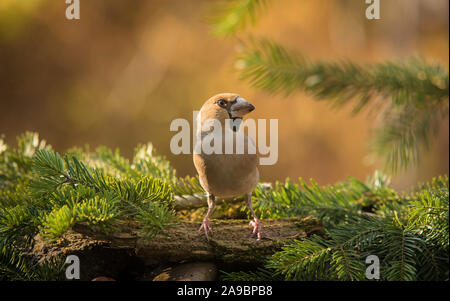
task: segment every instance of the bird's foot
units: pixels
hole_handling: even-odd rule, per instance
[[[261,240],[261,239],[264,234],[261,223],[259,220],[255,219],[252,222],[251,220],[249,224],[254,227],[252,233],[252,237],[255,237],[256,235],[257,241]]]
[[[210,220],[207,218],[206,217],[203,221],[202,225],[200,226],[199,231],[201,231],[203,230],[205,234],[207,240],[209,241],[209,237],[208,233],[210,233],[212,236],[213,232],[212,229],[210,225]]]

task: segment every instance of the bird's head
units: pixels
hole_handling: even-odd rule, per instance
[[[212,97],[205,102],[201,109],[201,114],[202,124],[205,120],[212,119],[216,119],[223,124],[226,119],[242,119],[245,115],[249,113],[255,109],[255,107],[243,98],[236,94],[232,93],[221,93],[223,94],[218,94]]]

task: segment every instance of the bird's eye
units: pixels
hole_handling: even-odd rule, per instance
[[[225,108],[227,103],[226,102],[224,99],[219,99],[217,102],[217,103],[220,107]]]

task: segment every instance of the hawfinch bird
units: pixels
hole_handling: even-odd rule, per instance
[[[209,154],[202,152],[194,152],[193,161],[199,176],[199,182],[207,194],[208,210],[199,231],[203,230],[207,239],[209,240],[209,234],[213,233],[211,227],[209,218],[213,210],[216,198],[227,198],[240,196],[244,196],[247,205],[254,219],[250,224],[253,228],[252,236],[256,236],[257,240],[261,240],[262,228],[259,219],[252,208],[252,193],[258,182],[259,178],[259,173],[257,167],[258,158],[254,141],[242,132],[237,132],[237,127],[229,124],[233,121],[234,123],[242,121],[243,116],[254,110],[254,106],[238,95],[230,93],[226,93],[216,95],[207,100],[202,107],[198,116],[197,125],[197,138],[203,138],[208,135],[217,135],[218,140],[222,142],[222,153],[213,152]],[[213,119],[217,123],[221,123],[221,133],[212,130],[208,125]],[[225,141],[227,140],[233,140],[233,148],[232,152],[225,152]],[[237,152],[236,142],[237,138],[243,145],[244,151]],[[249,153],[249,147],[251,147],[256,150]]]

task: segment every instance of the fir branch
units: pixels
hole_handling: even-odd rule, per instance
[[[364,197],[367,187],[355,179],[351,179],[346,183],[342,183],[332,186],[321,187],[311,179],[311,185],[307,185],[302,179],[299,179],[299,184],[294,183],[287,179],[285,183],[276,182],[274,189],[268,189],[258,186],[255,190],[255,203],[254,208],[263,217],[268,217],[275,218],[308,215],[312,215],[320,219],[325,226],[332,227],[349,219],[361,215],[362,204],[357,201]]]
[[[0,243],[0,280],[17,281],[53,281],[57,280],[61,281],[66,280],[64,273],[65,262],[60,258],[55,257],[48,260],[38,262],[23,255],[20,252],[17,248],[10,244]]]
[[[269,1],[265,0],[218,0],[210,6],[208,17],[209,21],[213,26],[213,34],[220,36],[226,36],[235,34],[239,31],[244,29],[248,24],[255,25],[258,16],[266,7]]]
[[[329,268],[329,261],[331,260],[332,250],[328,242],[322,238],[315,236],[310,239],[302,241],[295,241],[294,243],[284,246],[282,251],[276,253],[270,257],[266,266],[268,268],[276,271],[275,274],[279,274],[284,276],[286,280],[313,280],[317,279],[330,280],[328,272]]]
[[[253,40],[238,59],[237,65],[240,69],[242,79],[247,80],[255,87],[271,93],[283,92],[287,95],[297,91],[303,91],[319,99],[326,99],[333,107],[339,108],[353,100],[353,115],[365,109],[379,114],[381,122],[375,130],[371,144],[372,151],[385,160],[385,166],[394,172],[399,168],[405,168],[412,163],[417,163],[421,146],[428,147],[430,135],[437,130],[438,121],[448,116],[449,98],[449,82],[448,73],[439,65],[429,64],[418,58],[402,61],[386,62],[367,65],[356,64],[349,61],[337,63],[331,62],[309,62],[299,54],[291,53],[276,43],[266,40]]]
[[[312,215],[318,217],[326,227],[323,237],[313,236],[286,246],[269,258],[264,268],[254,271],[225,274],[225,279],[236,279],[335,280],[362,280],[364,273],[364,257],[374,254],[379,256],[382,265],[381,277],[385,280],[448,280],[448,222],[449,190],[448,177],[438,177],[428,183],[420,184],[413,192],[400,194],[391,188],[389,177],[378,172],[364,183],[352,178],[338,184],[321,187],[312,181],[308,184],[301,180],[297,183],[288,180],[271,187],[259,185],[255,191],[256,201],[255,208],[266,217],[278,217]],[[9,247],[0,254],[0,277],[8,279],[58,279],[58,264],[38,265],[33,261],[21,256],[20,252],[30,247],[34,236],[39,232],[51,240],[67,232],[77,223],[82,222],[95,229],[107,232],[118,223],[132,220],[138,222],[142,235],[151,239],[175,223],[173,208],[174,194],[187,195],[202,191],[197,178],[190,177],[179,179],[168,161],[156,154],[150,145],[138,147],[137,156],[131,163],[117,152],[99,148],[94,154],[87,151],[73,151],[61,156],[46,146],[42,148],[29,136],[20,149],[13,149],[0,143],[0,174],[6,174],[0,181],[0,245]]]
[[[0,242],[0,280],[27,280],[32,278],[32,273],[27,261],[15,248],[8,244],[4,242]]]
[[[176,180],[176,173],[168,160],[164,156],[159,156],[151,143],[148,143],[144,145],[140,145],[135,149],[135,153],[133,159],[132,168],[138,171],[142,174],[150,177],[159,178],[165,180],[165,182],[175,184]]]
[[[289,244],[269,258],[265,269],[272,271],[274,277],[281,275],[287,280],[363,280],[365,268],[364,259],[369,255],[378,255],[381,265],[381,277],[385,280],[444,280],[448,278],[448,177],[439,177],[428,183],[419,185],[420,190],[409,195],[393,199],[399,205],[396,211],[387,210],[383,216],[354,215],[328,229],[323,237],[316,236]],[[390,198],[392,193],[388,186],[389,180],[377,172],[366,184],[351,185],[342,183],[337,186],[362,192]],[[291,196],[293,191],[300,196],[298,187],[289,184],[282,193],[272,194],[274,203],[278,201],[286,202],[285,196]],[[314,194],[317,198],[316,202],[319,206],[321,197],[326,202],[329,195],[318,189]],[[292,212],[290,208],[284,208],[285,212]],[[277,206],[278,214],[283,209]],[[308,187],[308,192],[316,189]],[[239,273],[234,276],[239,277]]]
[[[55,239],[69,230],[77,223],[85,222],[95,230],[109,231],[119,219],[135,218],[142,226],[142,231],[148,239],[173,224],[174,220],[173,207],[173,197],[170,185],[165,183],[160,180],[142,175],[139,170],[131,173],[132,167],[127,161],[121,158],[118,152],[114,154],[106,149],[100,149],[97,154],[105,165],[101,168],[90,168],[73,156],[62,159],[60,155],[50,150],[41,150],[36,153],[32,163],[37,176],[32,181],[30,186],[36,198],[47,199],[52,196],[49,203],[56,205],[51,210],[42,220],[41,230],[46,238]],[[126,173],[131,179],[121,180],[122,173]],[[140,163],[140,166],[150,166],[146,163]],[[146,156],[150,156],[153,152],[148,152]],[[111,173],[105,175],[106,170]],[[155,166],[152,160],[151,166]]]

